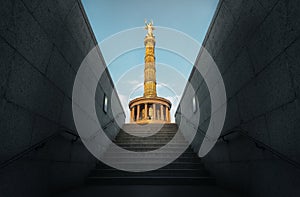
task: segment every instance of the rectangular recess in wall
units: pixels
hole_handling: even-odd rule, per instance
[[[192,109],[193,113],[196,113],[197,109],[197,104],[195,95],[192,99]]]
[[[103,110],[106,114],[107,113],[108,107],[108,99],[106,95],[104,93],[103,102]]]

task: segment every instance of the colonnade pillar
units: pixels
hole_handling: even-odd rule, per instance
[[[170,108],[166,107],[166,121],[169,121],[169,117],[170,119],[169,114],[169,109]]]
[[[152,117],[150,119],[156,121],[154,120],[170,122],[170,111],[169,107],[163,104],[157,103],[141,103],[143,104],[138,104],[134,106],[130,109],[130,122],[143,121],[150,121],[148,117]],[[151,113],[150,111],[151,109]]]
[[[147,119],[148,119],[148,105],[149,104],[145,103],[145,109],[144,107],[145,111],[145,115],[144,113],[145,116],[142,118]]]
[[[134,122],[135,109],[135,107],[132,107],[132,119]]]
[[[130,122],[133,122],[134,121],[133,112],[133,108],[134,108],[133,106],[130,110]]]
[[[156,104],[153,104],[153,119],[156,120]]]
[[[160,105],[160,112],[161,116],[160,114],[160,120],[164,120],[163,106],[164,105]]]
[[[137,116],[136,120],[140,120],[140,105],[137,105]]]

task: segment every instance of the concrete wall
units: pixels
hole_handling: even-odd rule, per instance
[[[299,103],[300,95],[299,89],[300,79],[299,53],[300,47],[300,2],[295,0],[273,0],[269,1],[261,0],[243,0],[239,1],[229,0],[221,0],[203,45],[209,52],[216,62],[224,80],[227,96],[227,113],[222,135],[235,127],[240,127],[246,130],[250,136],[269,146],[294,161],[300,163],[300,147],[299,143],[300,137],[300,107]],[[221,185],[243,191],[251,196],[299,196],[300,170],[274,156],[267,151],[260,150],[246,138],[239,135],[232,135],[228,144],[224,142],[218,142],[209,154],[203,159],[208,169],[214,174]],[[209,91],[198,70],[194,68],[189,80],[195,88],[200,107],[201,116],[197,135],[192,144],[194,150],[198,151],[210,120],[211,106]],[[195,64],[196,67],[204,62],[201,52]],[[183,118],[178,112],[177,121]]]
[[[76,133],[72,113],[72,90],[75,77],[82,60],[93,47],[97,44],[79,0],[33,0],[20,0],[14,1],[6,0],[1,2],[0,11],[0,118],[0,163],[4,162],[35,144],[57,132],[62,128],[66,128]],[[72,137],[63,133],[43,147],[27,155],[23,159],[19,160],[0,170],[0,196],[46,196],[55,191],[81,183],[95,164],[96,160],[87,150],[80,141],[72,143]],[[113,85],[108,72],[103,75],[104,80],[98,85],[97,94],[101,98],[105,93],[110,101]],[[99,98],[96,102],[100,121],[104,125],[113,119],[110,106],[106,115],[102,110],[103,101]],[[115,123],[108,125],[106,131],[113,138],[118,131],[118,127]],[[101,61],[98,66],[105,67],[105,62]],[[120,119],[125,119],[123,114]],[[118,107],[122,111],[120,103]]]

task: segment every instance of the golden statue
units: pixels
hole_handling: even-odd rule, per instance
[[[145,26],[146,24],[145,28],[148,32],[149,37],[150,36],[153,36],[153,30],[155,30],[155,28],[153,27],[153,23],[152,19],[151,22],[147,23],[147,20],[145,20]]]

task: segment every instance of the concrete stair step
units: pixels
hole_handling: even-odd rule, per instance
[[[141,144],[141,143],[132,142],[130,143],[123,142],[121,143],[115,143],[119,146],[124,147],[159,147],[167,145],[165,143],[155,142],[146,142]],[[184,143],[179,144],[179,143],[174,144],[172,143],[173,144],[168,144],[168,146],[173,148],[174,147],[178,147],[178,148],[182,147],[186,147],[188,145]]]
[[[209,176],[197,177],[176,177],[172,176],[146,177],[143,176],[139,177],[121,177],[123,176],[117,177],[112,177],[114,178],[107,176],[109,177],[89,177],[87,181],[89,184],[94,185],[147,185],[214,185],[216,181],[215,180],[215,179]]]
[[[158,131],[160,132],[152,131],[144,131],[140,130],[127,132],[122,130],[120,133],[121,134],[127,135],[131,135],[146,134],[150,136],[157,135],[175,135],[176,133],[176,131]],[[138,137],[142,137],[144,136],[140,136]]]
[[[145,152],[154,151],[159,149],[163,147],[163,145],[127,145],[123,146],[118,146],[124,149],[133,151],[138,152]],[[167,148],[165,146],[165,150],[166,149],[175,149],[177,153],[178,152],[180,152],[176,150],[180,150],[185,148],[185,146],[170,146]],[[115,149],[117,148],[112,148]]]
[[[145,152],[150,149],[156,149],[160,147],[161,146],[140,146],[136,148],[132,147],[129,148],[133,148],[133,150],[143,152],[141,151],[145,151]],[[181,150],[181,147],[168,147],[163,149],[167,152],[181,152],[182,148]],[[106,150],[109,151],[116,151],[119,149],[115,147],[110,147]]]
[[[123,128],[116,137],[114,143],[123,148],[131,151],[142,152],[146,152],[147,157],[142,155],[139,159],[140,163],[134,162],[133,158],[137,158],[128,153],[120,153],[117,148],[111,146],[107,150],[104,156],[112,161],[117,166],[121,164],[124,167],[133,171],[137,171],[142,170],[147,167],[151,169],[160,167],[164,159],[167,160],[179,155],[181,156],[171,163],[159,169],[146,172],[128,172],[115,169],[103,163],[99,162],[94,170],[90,174],[87,181],[89,184],[104,185],[186,185],[215,184],[215,179],[209,175],[197,154],[190,148],[187,148],[183,154],[182,152],[182,148],[186,147],[186,142],[183,136],[180,133],[180,138],[176,140],[176,143],[168,145],[168,148],[164,148],[164,153],[154,153],[153,150],[155,150],[166,145],[175,135],[178,129],[177,124],[168,124],[164,125],[158,124],[137,125],[133,124],[125,124]],[[160,129],[157,133],[147,137],[139,137],[133,135],[151,134],[158,129]],[[125,133],[125,130],[132,134]]]
[[[144,156],[139,157],[142,159],[147,158],[158,158],[156,159],[163,158],[174,158],[174,156],[178,156],[174,153],[172,154],[146,154],[146,156],[142,157]],[[105,154],[104,156],[107,158],[112,158],[121,159],[126,158],[130,159],[137,158],[134,156],[129,154],[125,154],[119,153],[121,154]],[[195,155],[191,154],[189,155],[185,154],[176,159],[192,159],[201,161],[201,159]]]
[[[134,172],[136,173],[121,171],[114,169],[96,169],[91,172],[91,176],[96,177],[108,177],[106,176],[115,177],[123,176],[126,177],[137,177],[142,176],[146,177],[157,176],[155,177],[161,176],[165,177],[166,176],[174,176],[174,175],[178,177],[187,177],[185,176],[192,177],[207,176],[210,174],[203,168],[201,169],[161,169],[153,171],[143,172]]]
[[[151,152],[147,153],[147,157],[162,157],[160,158],[171,157],[175,156],[179,153],[173,152],[156,153],[149,153]],[[127,157],[127,158],[132,156],[131,153],[123,153],[112,151],[114,152],[106,152],[107,156],[112,157],[118,157],[120,158]],[[183,153],[182,153],[180,157],[189,157],[198,158],[198,156],[193,152],[185,152]]]
[[[176,161],[181,162],[197,163],[201,163],[201,160],[198,160],[194,158],[186,157],[181,157],[177,159],[176,160]],[[122,162],[130,162],[134,159],[132,158],[126,158],[122,157],[124,158],[111,157],[107,156],[106,158],[107,158],[111,159],[109,160],[116,163],[120,162],[124,163]],[[145,162],[157,162],[162,161],[160,160],[167,158],[165,157],[166,158],[160,157],[162,158],[140,158],[140,160],[143,160]]]
[[[132,139],[139,140],[160,140],[164,139],[165,140],[169,140],[173,139],[174,136],[172,135],[173,136],[161,135],[155,135],[147,137],[131,136],[117,136],[116,140],[115,138],[116,141],[121,140],[125,140],[129,139],[134,140]],[[185,141],[186,140],[182,137],[183,138],[178,138],[175,140],[181,140]]]
[[[134,133],[134,135],[133,135],[126,133],[122,133],[118,134],[118,137],[117,135],[116,139],[125,138],[127,137],[133,139],[138,139],[145,138],[143,139],[150,138],[148,139],[163,138],[167,138],[171,139],[176,135],[172,133],[156,133],[156,134],[145,137],[143,136],[144,132],[140,132],[142,133]],[[182,139],[184,139],[183,137]]]
[[[165,169],[194,169],[203,168],[203,164],[201,163],[180,162],[173,162],[172,165],[168,165],[163,167]],[[144,169],[144,167],[150,166],[152,169],[152,166],[156,166],[159,164],[161,164],[161,162],[153,162],[141,163],[123,162],[116,162],[116,164],[122,164],[122,166],[123,166],[130,169]],[[97,164],[96,169],[106,169],[111,168],[111,167],[101,163],[102,164]]]
[[[171,141],[169,140],[173,139],[173,135],[172,137],[160,136],[153,136],[142,138],[144,137],[125,137],[125,136],[121,138],[119,138],[119,136],[114,140],[117,141],[126,141],[130,140],[143,141],[148,141],[152,140],[153,141],[160,140],[164,140]],[[176,141],[185,142],[187,141],[183,138],[180,139],[176,139]]]
[[[163,129],[159,130],[155,129],[122,129],[121,128],[120,133],[141,133],[145,132],[156,134],[162,134],[166,133],[173,134],[177,133],[179,131],[176,129]]]
[[[127,148],[122,148],[128,151],[145,153],[146,152],[152,152],[156,151],[159,147],[154,147],[150,148],[152,147],[139,148],[129,147],[125,147]],[[119,151],[113,150],[109,150],[109,152],[117,152]],[[180,152],[178,151],[180,149],[178,149],[173,151],[175,152]],[[169,152],[170,151],[171,151],[173,150],[165,150]]]
[[[177,133],[175,132],[167,131],[161,132],[163,131],[158,132],[148,131],[142,131],[138,130],[140,131],[131,131],[129,132],[123,131],[119,134],[125,134],[132,135],[145,134],[145,133],[151,136],[156,135],[174,135]],[[144,136],[140,136],[138,137],[142,137]]]
[[[135,140],[129,141],[131,140],[125,141],[125,140],[121,142],[113,142],[118,145],[121,144],[121,145],[130,144],[152,144],[165,145],[169,143],[169,141],[167,140],[162,140],[158,141],[158,139],[156,142],[150,141],[141,141]],[[186,145],[187,143],[182,141],[178,141],[176,142],[172,142],[172,145],[178,144],[179,145]]]
[[[191,149],[187,149],[182,153],[182,150],[181,148],[176,148],[170,147],[172,148],[167,147],[169,148],[164,148],[164,151],[160,153],[165,155],[170,154],[176,154],[181,153],[183,154],[185,153],[190,154],[194,154],[196,155],[194,151]],[[155,154],[157,153],[151,152],[148,151],[153,151],[157,149],[157,147],[151,147],[154,149],[152,149],[148,147],[142,147],[140,148],[126,148],[127,150],[130,149],[130,151],[141,152],[149,152],[146,154],[151,154],[151,153]],[[119,153],[119,149],[116,147],[109,147],[106,151],[107,154],[110,154]]]

